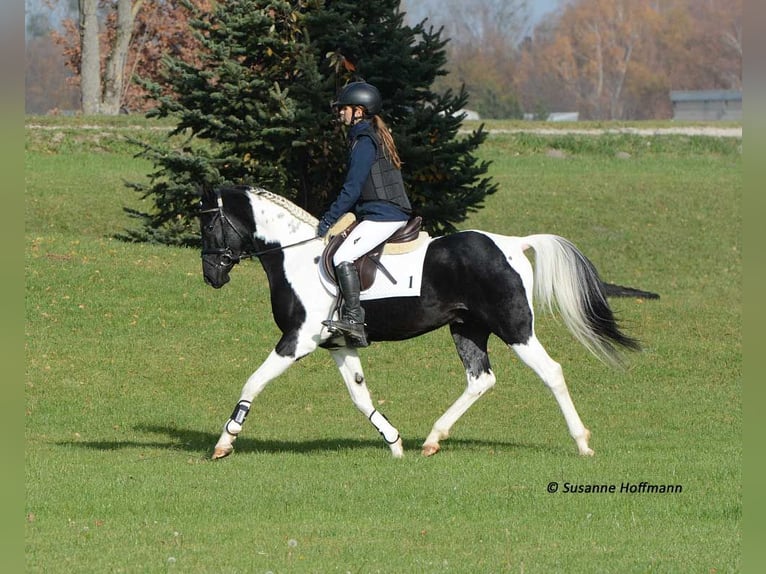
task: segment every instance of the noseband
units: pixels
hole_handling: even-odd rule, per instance
[[[211,229],[217,220],[221,222],[221,230],[224,246],[219,248],[210,248],[202,250],[201,255],[220,255],[219,265],[223,267],[230,267],[238,263],[243,259],[247,259],[257,257],[270,253],[284,250],[284,249],[304,244],[319,238],[314,237],[291,244],[283,246],[278,246],[258,251],[251,251],[241,252],[237,256],[227,244],[225,228],[228,225],[243,242],[252,244],[252,238],[248,238],[247,234],[243,234],[228,217],[223,209],[223,203],[221,195],[217,193],[217,207],[199,210],[200,215],[207,213],[216,213],[213,220],[210,224]]]

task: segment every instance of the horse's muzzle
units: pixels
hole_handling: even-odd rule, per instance
[[[216,289],[222,288],[225,284],[229,282],[230,278],[226,276],[218,280],[205,275],[204,277],[205,283],[211,286]]]
[[[230,281],[230,277],[227,268],[209,262],[203,261],[203,275],[205,283],[218,290]]]

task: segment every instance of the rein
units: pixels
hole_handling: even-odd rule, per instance
[[[226,223],[236,233],[238,237],[244,241],[248,241],[247,235],[242,233],[227,216],[223,210],[222,198],[219,195],[217,199],[218,206],[214,208],[206,209],[198,211],[200,215],[207,213],[217,213],[217,217],[221,222],[224,247],[218,248],[203,249],[200,255],[220,255],[221,259],[220,264],[224,266],[234,265],[243,259],[249,259],[262,256],[271,253],[302,245],[315,240],[319,237],[313,237],[290,244],[286,245],[280,245],[258,251],[248,251],[235,255],[227,243],[225,230],[223,228]],[[248,240],[252,245],[252,237]],[[215,222],[213,220],[211,227]]]
[[[318,239],[318,237],[312,237],[307,239],[299,241],[298,242],[282,246],[282,245],[266,249],[259,251],[251,252],[247,252],[239,255],[240,259],[247,258],[259,257],[273,252],[282,251],[289,248],[299,246]]]

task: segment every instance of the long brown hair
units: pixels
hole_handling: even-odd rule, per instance
[[[400,169],[402,163],[399,157],[395,142],[390,130],[383,120],[378,114],[373,117],[373,124],[376,131],[379,136],[383,146],[384,155],[390,160],[397,169]]]

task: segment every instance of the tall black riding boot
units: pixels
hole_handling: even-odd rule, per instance
[[[335,268],[338,283],[344,302],[342,308],[341,317],[339,321],[328,320],[323,322],[330,331],[345,335],[352,347],[365,347],[369,345],[366,336],[364,325],[364,311],[360,303],[360,281],[358,273],[353,263],[343,262]]]

